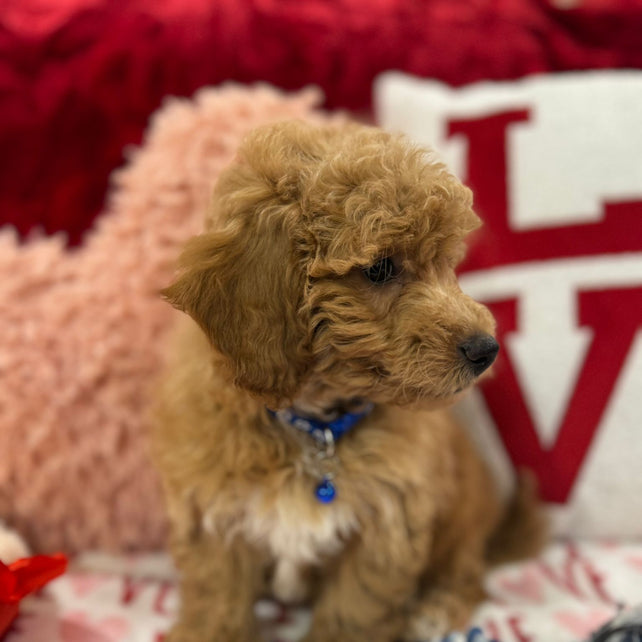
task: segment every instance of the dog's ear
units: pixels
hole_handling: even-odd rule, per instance
[[[176,281],[162,292],[164,298],[177,308],[186,312],[200,325],[215,348],[227,358],[235,384],[258,395],[274,406],[293,399],[308,366],[308,326],[304,305],[305,276],[297,265],[286,230],[273,223],[260,226],[237,220],[221,230],[208,232],[191,240],[179,259],[180,272]]]

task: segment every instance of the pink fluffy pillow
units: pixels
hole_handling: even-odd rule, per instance
[[[115,175],[115,190],[109,209],[82,248],[66,252],[62,238],[37,238],[21,246],[10,229],[0,234],[0,317],[4,320],[0,340],[0,515],[27,537],[36,550],[135,549],[159,547],[164,538],[164,519],[157,479],[147,460],[146,445],[150,391],[161,364],[164,342],[175,313],[156,294],[169,280],[181,242],[199,230],[217,174],[231,158],[243,133],[259,124],[287,118],[322,118],[313,109],[319,98],[313,91],[287,96],[265,87],[249,88],[202,89],[193,100],[173,99],[156,115],[146,141],[129,166]]]

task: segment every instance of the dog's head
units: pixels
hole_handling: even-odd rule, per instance
[[[497,351],[491,314],[460,291],[453,269],[464,256],[464,237],[480,224],[472,209],[472,194],[439,163],[404,138],[362,126],[320,127],[291,122],[258,129],[246,139],[234,164],[221,175],[205,233],[191,241],[181,256],[179,277],[163,294],[173,305],[189,313],[200,325],[214,346],[227,360],[236,383],[276,406],[291,402],[304,387],[338,398],[362,397],[375,401],[401,404],[448,401],[469,385],[491,364]]]

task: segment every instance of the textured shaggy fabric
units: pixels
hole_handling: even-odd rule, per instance
[[[161,545],[164,526],[156,478],[148,464],[145,449],[146,412],[151,384],[159,369],[164,340],[174,313],[158,296],[159,289],[168,283],[180,243],[199,230],[212,186],[221,167],[229,161],[242,135],[251,127],[273,120],[313,117],[314,91],[287,97],[267,88],[245,89],[230,87],[220,90],[200,90],[194,101],[174,100],[155,117],[148,139],[130,167],[115,176],[117,189],[111,206],[83,247],[66,253],[62,238],[36,239],[22,246],[9,230],[0,235],[0,480],[0,515],[19,530],[37,550],[104,548],[148,548]]]
[[[642,67],[642,0],[376,0],[144,0],[130,0],[126,3],[103,0],[4,0],[0,14],[0,153],[4,167],[0,175],[0,221],[13,222],[23,232],[38,224],[50,232],[67,229],[76,243],[101,207],[110,171],[121,162],[123,145],[139,142],[147,118],[166,94],[187,95],[204,85],[233,79],[244,82],[263,80],[291,90],[313,83],[325,90],[329,105],[363,109],[369,105],[372,79],[382,71],[395,68],[457,85],[482,79],[506,79],[544,71],[581,68]]]

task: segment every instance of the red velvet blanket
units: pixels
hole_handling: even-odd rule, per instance
[[[325,90],[329,107],[369,108],[372,78],[385,69],[400,69],[457,85],[481,79],[506,79],[549,70],[616,67],[642,67],[642,0],[377,0],[165,0],[131,0],[126,4],[104,0],[5,0],[0,11],[0,223],[14,223],[23,234],[36,225],[50,232],[66,229],[73,244],[79,240],[102,205],[110,171],[122,162],[124,146],[138,142],[149,115],[167,94],[189,95],[200,86],[232,79],[244,82],[263,80],[290,90],[314,83]]]

